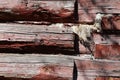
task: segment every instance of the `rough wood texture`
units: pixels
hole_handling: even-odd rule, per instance
[[[105,30],[120,30],[120,16],[114,15],[113,16],[108,18],[104,17],[103,16],[102,25],[102,29]]]
[[[13,41],[18,42],[35,42],[36,44],[47,45],[54,45],[58,46],[56,45],[63,47],[61,46],[66,47],[64,46],[72,47],[73,44],[74,36],[72,33],[70,28],[69,27],[65,27],[64,25],[60,27],[58,26],[60,25],[55,25],[57,24],[48,26],[46,25],[33,25],[17,24],[0,24],[0,29],[1,27],[0,34],[0,41],[8,41],[15,42]]]
[[[104,59],[105,59],[120,60],[120,37],[117,33],[117,35],[110,34],[112,35],[108,34],[94,34],[94,40],[96,45],[95,46],[95,50],[94,54],[95,58]]]
[[[20,53],[29,52],[35,52],[53,53],[57,54],[55,53],[71,54],[76,53],[73,51],[77,51],[77,53],[89,53],[89,51],[82,45],[77,41],[75,39],[75,35],[74,35],[72,30],[69,24],[58,24],[40,25],[35,25],[37,22],[34,24],[33,25],[30,21],[31,24],[25,24],[28,23],[26,20],[26,22],[20,21],[21,24],[11,23],[1,23],[0,26],[0,52],[22,52]],[[77,47],[78,51],[75,48],[75,46]],[[46,51],[45,47],[46,48],[48,48],[46,49],[50,51]],[[75,45],[76,43],[78,45]],[[54,52],[53,50],[54,48]]]
[[[120,60],[120,45],[112,44],[96,44],[95,51],[95,55],[94,53],[95,57],[95,58],[99,59],[97,58],[102,59],[107,59]]]
[[[10,54],[12,55],[8,54],[8,55],[1,54],[0,57],[0,76],[8,77],[25,78],[29,78],[31,80],[72,80],[73,63],[73,60],[68,57],[64,57],[59,55],[60,56],[44,55],[20,55]]]
[[[55,54],[59,53],[68,54],[68,53],[73,54],[74,52],[74,34],[72,32],[71,28],[66,25],[62,24],[58,24],[44,25],[35,25],[27,24],[5,23],[1,23],[0,26],[0,52],[20,52],[22,53],[27,52],[32,53],[36,52],[45,53],[51,53]]]
[[[16,80],[23,80],[19,78],[26,78],[26,80],[96,80],[96,76],[104,77],[108,77],[110,76],[115,77],[119,77],[120,75],[120,61],[104,60],[93,60],[87,59],[80,57],[75,56],[51,55],[47,55],[29,54],[23,54],[25,55],[19,54],[0,54],[0,76],[9,77],[16,77]]]
[[[106,30],[104,34],[94,34],[94,38],[95,44],[116,44],[120,45],[120,37],[119,32],[115,31],[111,32],[113,31],[108,31],[108,34],[107,32]],[[117,34],[111,34],[115,32]]]
[[[79,5],[78,3],[79,7],[78,10],[79,8],[78,14],[79,12],[79,22],[93,22],[95,16],[97,12],[108,13],[114,13],[112,14],[118,13],[119,15],[120,11],[120,4],[119,6],[120,2],[119,0],[113,0],[115,1],[111,0],[78,0]]]
[[[0,0],[1,4],[0,2],[0,20],[3,21],[22,21],[20,20],[26,21],[24,20],[29,21],[40,21],[57,22],[74,22],[74,0],[51,0],[53,1],[45,0],[7,0],[3,1],[5,0]]]
[[[83,79],[82,80],[96,80],[94,79],[97,75],[98,76],[104,77],[102,76],[107,77],[112,77],[110,76],[115,77],[120,77],[120,61],[105,60],[77,60],[79,59],[75,60],[75,63],[76,69],[74,68],[76,72],[77,78],[76,80],[79,79],[77,80],[81,80],[81,79],[81,75]]]

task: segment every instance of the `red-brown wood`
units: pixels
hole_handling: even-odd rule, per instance
[[[34,52],[51,53],[56,54],[60,53],[65,54],[74,54],[74,35],[71,30],[71,28],[66,26],[63,24],[59,24],[43,25],[39,25],[23,24],[7,23],[1,23],[0,26],[1,30],[0,31],[0,52],[23,52],[21,53],[27,52],[31,53]]]
[[[79,6],[79,12],[78,10],[79,16],[79,22],[93,22],[96,14],[97,12],[108,13],[114,13],[112,14],[118,13],[119,15],[120,11],[120,4],[119,6],[120,2],[119,0],[112,1],[114,0],[78,0]]]
[[[95,55],[94,53],[95,57],[95,58],[104,59],[109,59],[120,60],[120,45],[112,44],[96,44],[95,51]]]
[[[95,51],[94,54],[95,58],[99,59],[97,58],[102,59],[109,59],[120,60],[120,37],[117,33],[117,35],[113,34],[115,35],[111,34],[111,35],[107,33],[105,34],[94,34],[95,47]]]
[[[57,22],[74,22],[74,16],[73,18],[74,14],[73,16],[74,10],[74,0],[68,0],[70,1],[66,0],[53,0],[55,1],[44,0],[40,1],[42,0],[7,0],[3,1],[5,0],[0,0],[1,4],[0,2],[0,21],[19,21],[23,20],[30,21],[42,21]]]
[[[76,69],[74,70],[76,70],[76,74],[77,74],[79,80],[80,80],[81,76],[86,79],[82,79],[84,80],[87,80],[88,77],[88,79],[91,78],[95,78],[97,76],[104,77],[102,76],[107,77],[112,77],[110,76],[115,77],[119,77],[120,75],[120,70],[119,72],[120,68],[120,61],[105,60],[82,60],[76,59],[75,62]]]
[[[105,30],[120,30],[120,16],[116,16],[114,15],[111,17],[107,17],[109,18],[104,17],[102,21],[102,29]]]

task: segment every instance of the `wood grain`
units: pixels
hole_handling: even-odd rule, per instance
[[[53,1],[45,0],[9,0],[3,1],[5,0],[0,0],[1,4],[0,2],[0,19],[2,22],[5,21],[40,21],[57,22],[74,22],[74,0],[51,0]]]
[[[120,61],[105,60],[75,60],[76,70],[77,68],[77,72],[76,75],[77,73],[79,78],[79,76],[90,77],[94,77],[99,76],[104,77],[102,76],[107,77],[119,77],[120,75],[120,70],[119,72],[120,68],[120,64],[119,66],[120,62]],[[87,80],[86,78],[85,80]]]

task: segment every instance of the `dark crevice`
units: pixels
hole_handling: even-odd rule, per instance
[[[79,18],[78,9],[78,0],[76,0],[74,4],[74,14],[75,22],[78,22]]]
[[[77,67],[75,61],[74,62],[73,73],[73,80],[77,80],[78,74]]]
[[[80,55],[79,46],[79,38],[77,34],[74,34],[74,47],[75,55]]]
[[[0,53],[19,53],[26,54],[24,53],[32,54],[30,53],[43,54],[58,54],[71,55],[75,55],[74,50],[74,48],[70,47],[55,46],[47,45],[49,46],[39,44],[38,42],[38,44],[31,42],[15,42],[3,41],[1,42],[0,43]]]
[[[31,80],[29,79],[25,78],[27,79],[23,78],[19,78],[11,77],[6,77],[0,76],[0,80]]]
[[[120,35],[120,30],[103,30],[101,34],[112,35],[112,34],[116,35]]]

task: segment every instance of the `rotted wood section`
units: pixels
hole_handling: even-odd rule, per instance
[[[0,0],[1,4],[0,2],[0,21],[4,22],[9,21],[40,21],[57,22],[72,22],[76,21],[74,19],[74,0],[49,0],[51,1],[47,0],[7,0],[3,1],[5,0]]]

